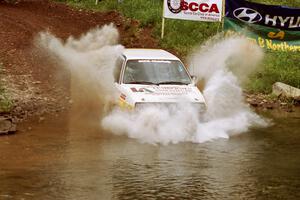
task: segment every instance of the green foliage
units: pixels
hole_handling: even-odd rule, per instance
[[[219,31],[221,31],[221,23],[200,22],[166,19],[165,28],[165,36],[163,40],[160,39],[162,15],[163,0],[125,0],[121,3],[118,3],[118,0],[101,0],[97,6],[95,4],[95,0],[59,0],[59,1],[68,3],[70,5],[83,9],[90,9],[104,11],[116,10],[122,13],[126,17],[140,21],[140,27],[152,27],[154,36],[159,40],[162,48],[170,49],[180,55],[183,56],[187,55],[192,49],[216,34]],[[299,53],[289,53],[267,52],[266,57],[260,71],[252,76],[246,89],[253,92],[263,92],[267,93],[271,91],[272,84],[278,81],[281,81],[296,87],[299,87],[300,75],[299,67],[300,57]],[[248,0],[253,2],[276,5],[283,5],[293,7],[300,7],[300,0]]]
[[[0,91],[0,113],[4,112],[8,112],[12,109],[13,105],[12,101],[5,95],[3,95],[1,94],[5,92]]]
[[[168,19],[166,23],[165,30],[165,36],[161,43],[161,47],[168,49],[174,49],[178,54],[182,55],[186,55],[195,47],[207,40],[208,38],[217,34],[219,28],[221,29],[221,23],[201,22],[201,23],[193,21],[174,20]],[[156,33],[157,37],[159,37],[157,32],[161,33],[160,32],[160,28]]]
[[[286,83],[299,88],[300,86],[300,68],[299,64],[300,58],[300,54],[296,52],[267,52],[261,70],[252,76],[248,85],[247,89],[252,92],[260,92],[267,93],[271,92],[271,88],[272,84],[278,81]]]
[[[3,87],[1,81],[0,83],[0,113],[3,112],[9,112],[11,109],[13,105],[12,101],[10,99],[7,95],[5,89]],[[0,72],[1,74],[2,64],[2,63],[0,63]]]
[[[165,28],[165,36],[163,40],[160,40],[161,28],[162,22],[162,14],[163,0],[125,0],[121,3],[118,3],[118,0],[104,0],[100,1],[96,7],[95,0],[60,0],[78,8],[90,9],[103,11],[116,10],[120,12],[125,16],[140,21],[140,27],[152,27],[154,35],[159,40],[162,47],[167,49],[171,49],[181,55],[187,55],[190,50],[204,41],[211,36],[215,35],[221,27],[221,23],[199,22],[166,19]]]

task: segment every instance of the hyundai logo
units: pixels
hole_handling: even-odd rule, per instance
[[[255,10],[249,8],[243,7],[241,7],[233,11],[233,15],[238,19],[244,22],[250,23],[254,23],[258,22],[262,20],[262,17],[260,13]]]

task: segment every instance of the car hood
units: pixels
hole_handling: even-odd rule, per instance
[[[140,102],[176,102],[181,102],[202,103],[206,103],[203,96],[197,87],[191,84],[189,85],[152,85],[130,84],[121,84],[120,86],[123,93],[127,93],[125,95],[131,98],[135,103]]]

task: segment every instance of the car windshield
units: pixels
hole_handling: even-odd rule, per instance
[[[191,79],[181,62],[176,60],[131,60],[127,61],[123,79],[123,83],[130,84],[174,84],[185,85],[191,83]]]

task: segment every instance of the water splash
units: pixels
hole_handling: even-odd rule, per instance
[[[188,141],[198,143],[220,138],[228,138],[232,135],[242,133],[254,126],[265,126],[266,122],[253,112],[244,102],[242,91],[240,85],[255,68],[264,55],[258,46],[241,37],[232,37],[225,39],[220,39],[216,41],[211,41],[194,51],[189,60],[189,65],[192,73],[205,83],[203,92],[208,106],[205,114],[200,115],[197,109],[188,103],[163,107],[159,106],[149,106],[133,112],[122,111],[116,108],[101,118],[101,126],[108,131],[118,135],[124,134],[143,142],[155,144],[168,144]],[[90,112],[100,110],[115,99],[115,93],[113,73],[117,58],[121,55],[124,48],[117,43],[119,35],[117,29],[112,25],[94,29],[77,39],[70,37],[65,42],[46,32],[40,34],[37,40],[38,44],[61,61],[64,66],[71,71],[73,86],[71,90],[74,95],[82,104],[81,109],[86,109],[85,104],[97,104]]]
[[[114,97],[115,93],[113,73],[117,58],[122,54],[124,47],[118,44],[119,34],[116,28],[112,24],[106,25],[101,28],[98,27],[91,30],[77,39],[73,37],[69,37],[65,42],[48,32],[44,32],[40,33],[36,40],[37,47],[41,47],[53,56],[52,59],[58,59],[63,66],[71,71],[71,79],[72,83],[71,90],[73,100],[76,100],[83,105],[86,104],[91,104],[91,102],[105,104],[111,101]]]
[[[244,100],[242,89],[240,86],[250,73],[254,71],[263,57],[263,53],[260,48],[246,39],[241,37],[230,37],[232,38],[221,39],[211,41],[194,51],[189,60],[189,66],[192,70],[192,74],[196,75],[205,84],[203,92],[207,105],[207,112],[201,115],[191,104],[180,104],[169,107],[153,106],[134,112],[124,112],[117,109],[103,119],[102,126],[108,130],[116,134],[125,134],[132,138],[135,138],[143,142],[155,144],[159,143],[163,144],[183,142],[187,141],[197,143],[204,142],[219,138],[228,138],[233,135],[245,132],[251,127],[258,126],[266,126],[267,122],[261,118],[251,110]]]

